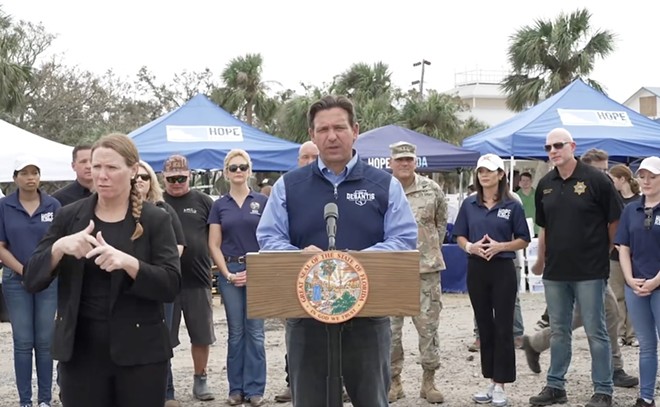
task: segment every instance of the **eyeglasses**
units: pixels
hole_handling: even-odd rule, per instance
[[[141,180],[146,182],[151,180],[151,178],[149,174],[137,174],[136,177],[136,179],[141,179]]]
[[[646,230],[650,230],[653,223],[653,208],[644,208],[645,219],[644,220],[644,227]]]
[[[187,182],[188,178],[188,176],[184,176],[180,175],[181,176],[169,176],[165,178],[168,183],[183,183]]]
[[[555,150],[559,150],[563,148],[566,144],[570,144],[572,142],[556,142],[558,143],[549,144],[545,145],[544,148],[546,152],[550,152],[552,150],[553,146]]]
[[[239,169],[243,172],[245,172],[249,169],[249,165],[247,164],[241,164],[239,165],[233,164],[228,166],[228,171],[234,173],[238,171]]]

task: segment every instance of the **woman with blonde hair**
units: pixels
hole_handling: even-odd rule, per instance
[[[609,284],[613,291],[616,298],[619,311],[619,322],[618,331],[620,344],[626,347],[626,345],[635,347],[639,346],[630,317],[625,298],[625,281],[619,260],[619,250],[615,247],[612,251],[610,257],[610,275]],[[612,167],[609,171],[610,176],[625,205],[641,198],[640,191],[640,185],[634,177],[632,172],[625,164],[619,164]]]
[[[209,248],[211,255],[223,278],[219,278],[218,285],[224,302],[228,327],[227,373],[229,384],[228,405],[240,405],[246,400],[252,407],[265,405],[265,401],[263,397],[266,383],[266,364],[264,340],[264,321],[260,319],[248,319],[246,309],[246,286],[248,278],[244,256],[249,252],[259,252],[259,247],[256,237],[256,229],[267,200],[265,195],[250,190],[248,184],[251,174],[251,162],[248,153],[236,148],[228,153],[224,162],[224,176],[229,182],[230,188],[229,192],[214,202],[209,218]]]
[[[140,160],[138,171],[136,177],[136,188],[140,193],[144,201],[150,202],[167,212],[170,216],[177,243],[178,252],[180,257],[186,245],[182,224],[175,210],[163,200],[163,192],[155,172],[147,162]],[[166,395],[166,403],[164,407],[180,407],[180,403],[176,400],[171,369],[171,362],[168,362],[168,377]],[[174,335],[172,329],[172,325],[174,309],[174,303],[165,303],[164,311],[166,323],[170,331],[170,335]],[[172,338],[172,342],[173,348],[178,342],[178,338]]]
[[[168,361],[172,356],[169,334],[164,319],[163,303],[172,302],[180,290],[181,276],[175,237],[170,217],[162,210],[143,199],[136,186],[139,156],[134,143],[126,135],[112,134],[100,138],[91,149],[92,175],[95,193],[58,211],[50,228],[35,250],[24,270],[24,284],[27,290],[34,293],[45,289],[58,276],[58,308],[55,320],[52,350],[54,358],[60,361],[59,372],[62,403],[65,407],[112,406],[133,407],[164,405]]]

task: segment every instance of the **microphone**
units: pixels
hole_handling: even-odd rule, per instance
[[[338,208],[336,204],[332,202],[325,204],[324,211],[324,219],[326,223],[326,229],[328,237],[329,244],[328,245],[328,250],[336,250],[335,244],[336,230],[336,222],[338,218]]]

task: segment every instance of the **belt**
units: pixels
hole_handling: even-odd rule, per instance
[[[246,259],[247,258],[243,255],[244,256],[225,256],[224,258],[226,263],[235,263],[244,264]]]

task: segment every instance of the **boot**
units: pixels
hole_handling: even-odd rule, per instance
[[[445,400],[441,392],[435,388],[434,378],[435,374],[435,370],[424,370],[422,384],[420,392],[420,397],[426,399],[430,403],[441,403]]]
[[[206,373],[199,375],[194,375],[193,392],[193,397],[198,400],[205,401],[209,401],[214,400],[214,396],[208,387],[207,382],[207,377]]]
[[[388,401],[391,403],[395,402],[399,399],[405,397],[402,384],[400,374],[392,378],[391,386],[389,392],[388,397]]]

